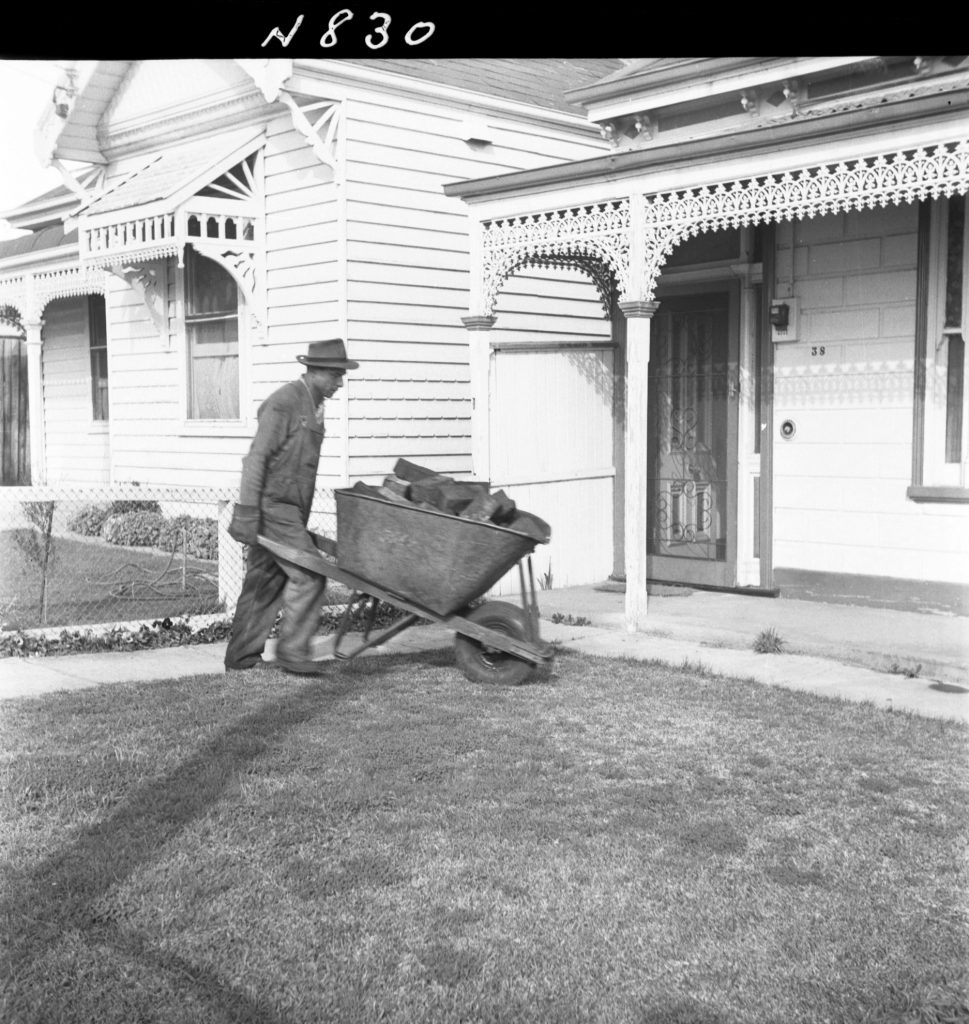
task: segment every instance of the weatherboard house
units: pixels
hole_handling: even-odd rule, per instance
[[[67,73],[36,133],[40,156],[63,172],[64,186],[4,214],[11,225],[31,232],[0,244],[0,302],[18,310],[28,339],[31,481],[49,487],[166,487],[236,489],[261,400],[302,370],[295,360],[313,340],[340,336],[361,367],[328,407],[319,480],[321,493],[345,483],[382,480],[400,456],[465,476],[471,470],[468,335],[460,319],[468,305],[469,232],[466,206],[442,191],[446,182],[580,158],[609,150],[597,127],[563,96],[575,83],[589,84],[622,66],[620,60],[278,60],[169,60],[85,62]],[[533,323],[566,336],[602,327],[598,302],[584,279],[565,286],[540,272],[523,279],[517,322],[508,321],[508,337],[520,337]],[[557,314],[556,302],[575,297]]]
[[[69,186],[7,215],[34,233],[16,251],[0,249],[0,299],[22,312],[30,357],[32,468],[36,482],[235,482],[260,399],[293,373],[293,358],[312,338],[341,334],[360,367],[329,417],[321,484],[378,482],[398,456],[491,482],[554,526],[547,567],[557,586],[625,578],[628,628],[645,622],[648,580],[761,592],[805,593],[874,601],[902,593],[917,607],[966,612],[969,575],[969,419],[964,371],[969,269],[965,195],[969,184],[969,57],[675,58],[634,61],[202,61],[99,64],[41,131],[52,161],[82,161]]]

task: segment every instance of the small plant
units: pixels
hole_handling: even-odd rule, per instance
[[[889,666],[888,673],[901,675],[907,678],[917,678],[921,672],[922,664],[920,663],[913,667],[904,665],[899,662],[897,656],[893,656],[891,665]]]
[[[551,621],[556,624],[563,624],[581,626],[593,625],[591,620],[583,616],[574,617],[573,615],[560,613],[552,613]]]
[[[48,622],[49,584],[54,568],[54,548],[53,523],[55,502],[51,501],[22,502],[22,508],[27,519],[32,524],[30,528],[15,531],[16,542],[26,563],[36,567],[40,575],[39,615],[42,625]]]
[[[541,590],[551,590],[553,586],[553,578],[551,566],[549,562],[549,567],[544,573],[539,576],[539,585]]]
[[[755,652],[773,654],[782,653],[785,641],[778,635],[773,627],[761,631],[755,639],[752,647]]]

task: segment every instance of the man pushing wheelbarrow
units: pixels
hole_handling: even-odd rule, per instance
[[[531,559],[527,558],[527,580],[523,558],[551,536],[547,523],[520,510],[502,491],[491,495],[487,484],[457,481],[401,459],[381,488],[362,484],[337,491],[337,545],[307,531],[323,429],[323,402],[341,386],[344,371],[359,365],[347,359],[342,340],[311,343],[308,355],[296,357],[308,367],[306,376],[276,391],[260,408],[258,431],[244,463],[240,497],[229,531],[234,538],[249,545],[249,563],[226,654],[227,670],[258,666],[281,599],[284,607],[276,658],[283,670],[307,675],[325,671],[324,663],[313,659],[312,642],[320,628],[320,609],[327,578],[337,579],[352,591],[333,646],[336,658],[352,658],[423,619],[454,629],[457,664],[471,680],[518,684],[536,667],[551,661],[552,648],[539,639],[538,610]],[[479,599],[518,563],[521,605]],[[370,612],[363,643],[350,651],[340,650],[355,605],[368,600]],[[381,602],[403,613],[393,625],[374,639],[370,634]]]
[[[538,607],[530,551],[549,538],[548,525],[536,517],[517,511],[507,497],[488,495],[487,485],[450,481],[399,459],[397,473],[404,467],[418,475],[411,485],[396,474],[378,488],[361,483],[336,491],[337,541],[335,553],[295,549],[261,536],[258,541],[284,563],[291,562],[321,577],[336,579],[353,592],[338,629],[333,650],[336,658],[352,658],[424,619],[454,630],[456,660],[463,673],[472,681],[513,685],[524,682],[536,667],[551,662],[552,648],[540,640]],[[503,601],[479,601],[517,563],[522,607]],[[340,649],[357,602],[370,602],[369,619],[362,642],[349,650]],[[385,631],[371,638],[371,628],[381,603],[397,610],[402,615]],[[506,524],[496,523],[490,515],[498,515]],[[425,499],[436,495],[437,505]]]
[[[281,602],[283,613],[276,653],[276,664],[288,672],[313,675],[325,670],[324,664],[313,660],[312,641],[319,631],[326,578],[291,561],[281,560],[259,542],[260,534],[272,542],[306,553],[317,550],[306,527],[311,509],[324,430],[324,402],[340,390],[346,370],[358,368],[359,363],[348,359],[342,338],[310,342],[307,354],[295,357],[307,368],[302,376],[272,393],[259,407],[257,431],[243,465],[240,495],[229,528],[230,537],[249,546],[246,575],[236,608],[225,658],[226,670],[248,669],[264,664],[262,655]]]

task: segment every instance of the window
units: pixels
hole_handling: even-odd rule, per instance
[[[107,421],[109,417],[108,364],[106,326],[106,310],[104,297],[97,295],[90,295],[87,300],[92,394],[92,413],[94,421]]]
[[[913,486],[908,494],[917,500],[969,500],[969,449],[966,376],[966,336],[969,329],[969,242],[967,237],[966,196],[955,196],[924,206],[921,227],[920,262],[922,266],[916,358],[916,430]]]
[[[232,276],[218,264],[187,247],[185,263],[185,327],[187,347],[188,396],[188,418],[193,419],[238,420],[240,407],[239,313],[240,293]]]

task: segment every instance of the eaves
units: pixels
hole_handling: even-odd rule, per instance
[[[487,94],[447,86],[433,82],[337,61],[297,61],[294,70],[294,79],[302,76],[323,85],[331,83],[367,87],[426,100],[434,100],[459,109],[498,113],[520,120],[577,130],[599,137],[599,126],[589,122],[583,112],[577,110],[575,114],[500,98]],[[291,80],[287,87],[296,84]]]
[[[76,268],[79,264],[79,244],[75,242],[70,244],[54,248],[31,251],[0,259],[0,279],[28,272],[47,272],[53,270]]]
[[[487,200],[505,195],[534,193],[599,180],[617,180],[653,172],[717,162],[725,157],[736,159],[751,158],[751,173],[756,173],[756,157],[776,153],[787,147],[815,141],[820,149],[825,143],[853,139],[861,147],[866,139],[882,136],[893,129],[904,129],[925,120],[951,122],[965,132],[969,129],[969,89],[928,96],[872,108],[863,108],[814,116],[808,114],[777,125],[755,128],[722,136],[628,150],[540,168],[445,184],[444,193],[470,202]]]

